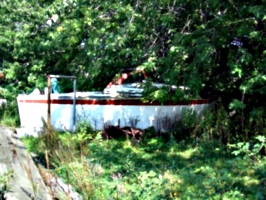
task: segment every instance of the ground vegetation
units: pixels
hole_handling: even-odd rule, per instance
[[[121,69],[138,67],[146,71],[159,81],[172,85],[190,87],[189,96],[182,90],[177,90],[170,95],[176,101],[192,98],[208,98],[213,96],[217,98],[216,108],[199,120],[195,120],[192,112],[177,122],[177,126],[167,133],[159,134],[148,131],[140,143],[131,139],[123,141],[111,140],[106,141],[95,138],[92,130],[80,128],[77,135],[55,133],[54,151],[50,151],[50,157],[57,172],[67,181],[77,185],[76,189],[86,197],[104,197],[121,198],[130,193],[133,199],[145,199],[149,194],[154,199],[191,197],[191,199],[204,199],[208,196],[216,199],[265,199],[265,119],[266,70],[265,31],[266,27],[265,0],[246,1],[234,0],[123,0],[104,1],[93,0],[89,1],[81,0],[1,0],[0,5],[0,74],[5,73],[5,78],[0,80],[0,98],[7,98],[7,105],[0,108],[1,125],[15,126],[19,125],[16,96],[21,93],[29,94],[36,88],[43,90],[47,86],[47,74],[74,75],[78,77],[77,86],[80,91],[100,91]],[[163,103],[169,96],[168,88],[152,89],[147,84],[147,89],[144,93],[146,100],[159,100]],[[63,92],[71,91],[72,85],[64,80],[60,80]],[[68,164],[69,153],[74,159]],[[40,146],[47,145],[43,142],[35,142]],[[83,178],[83,173],[87,173],[88,180]],[[156,188],[166,188],[163,191]],[[74,168],[81,171],[74,172]]]

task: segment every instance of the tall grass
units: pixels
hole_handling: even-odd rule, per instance
[[[50,145],[45,144],[45,137],[35,138],[24,138],[29,149],[41,153],[47,150],[50,164],[57,175],[63,178],[65,182],[70,184],[86,199],[194,199],[264,199],[266,195],[266,158],[259,153],[255,155],[257,159],[253,159],[243,151],[243,146],[230,146],[233,141],[230,136],[231,120],[223,108],[216,111],[204,114],[200,120],[194,117],[192,113],[182,116],[182,120],[177,121],[170,131],[165,134],[153,134],[151,128],[139,143],[129,138],[123,141],[117,140],[102,140],[101,133],[83,131],[73,134],[67,132],[61,133],[52,130]],[[240,154],[231,154],[239,149]]]

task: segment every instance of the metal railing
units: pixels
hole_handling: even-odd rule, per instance
[[[58,75],[49,75],[47,76],[48,80],[48,84],[47,82],[48,88],[48,109],[47,118],[48,134],[48,138],[50,137],[51,131],[51,79],[54,78],[58,78],[73,79],[73,108],[72,112],[73,112],[72,124],[71,128],[70,128],[72,132],[74,132],[76,128],[76,76],[72,76]]]

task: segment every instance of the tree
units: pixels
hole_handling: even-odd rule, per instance
[[[53,74],[76,75],[78,79],[78,89],[83,90],[101,90],[117,72],[124,68],[140,67],[153,72],[157,79],[170,84],[187,86],[191,89],[190,94],[194,97],[202,96],[206,97],[214,94],[222,97],[232,109],[236,106],[235,102],[241,103],[243,108],[247,105],[253,107],[253,102],[261,103],[256,96],[265,94],[265,27],[264,1],[234,1],[204,0],[199,1],[185,0],[151,0],[116,0],[105,2],[94,0],[90,1],[78,0],[30,1],[15,1],[3,0],[0,4],[0,11],[2,16],[0,25],[1,29],[0,35],[1,69],[6,73],[7,81],[7,87],[12,91],[11,87],[16,89],[16,93],[20,90],[28,92],[34,87],[44,88],[46,84],[46,74]],[[177,91],[175,101],[182,97],[182,91]],[[169,97],[168,92],[159,92],[162,96]],[[154,94],[159,94],[154,92],[149,94],[149,98],[156,98]],[[64,89],[68,91],[67,83]]]

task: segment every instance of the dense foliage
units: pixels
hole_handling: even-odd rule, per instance
[[[265,24],[266,17],[264,11],[265,1],[234,1],[204,0],[199,2],[190,0],[164,0],[160,1],[134,0],[128,0],[124,1],[116,0],[105,2],[100,1],[66,0],[33,1],[27,0],[19,1],[1,0],[0,5],[0,72],[4,72],[6,76],[5,80],[0,80],[0,96],[9,100],[9,116],[16,116],[16,109],[15,98],[18,93],[29,93],[36,87],[43,90],[47,83],[46,74],[76,75],[78,77],[77,86],[80,91],[101,90],[120,69],[137,67],[144,68],[160,81],[171,84],[188,86],[192,97],[200,96],[204,98],[214,95],[220,97],[227,110],[231,113],[234,123],[241,124],[235,132],[245,132],[249,136],[248,129],[265,124],[265,105],[264,100],[265,92]],[[158,99],[163,101],[169,97],[169,93],[161,89],[156,91],[149,91],[144,94],[150,99]],[[183,91],[177,90],[175,94],[171,95],[174,101],[184,97]],[[65,80],[61,80],[63,91],[67,92],[72,86]]]
[[[78,77],[77,86],[79,91],[102,90],[120,69],[140,67],[144,69],[160,82],[190,87],[190,96],[206,98],[214,95],[218,97],[217,105],[218,111],[210,112],[198,121],[191,115],[182,118],[171,132],[166,133],[168,137],[166,141],[162,140],[162,135],[132,144],[132,140],[120,141],[106,141],[92,137],[89,125],[80,126],[76,135],[56,133],[50,144],[45,144],[45,140],[28,139],[29,145],[33,145],[31,150],[43,155],[45,149],[48,153],[56,172],[74,185],[85,198],[97,199],[116,198],[126,199],[129,193],[132,199],[205,199],[209,197],[213,199],[264,199],[266,182],[265,165],[265,128],[266,122],[265,103],[266,61],[265,57],[266,29],[265,0],[244,1],[238,0],[115,0],[109,1],[89,0],[0,0],[0,73],[5,73],[5,80],[0,80],[0,98],[5,98],[9,101],[4,113],[10,117],[3,118],[3,107],[0,107],[0,117],[6,124],[15,125],[10,120],[17,116],[16,96],[20,93],[29,93],[37,87],[43,90],[46,85],[47,74],[74,75]],[[147,98],[163,100],[169,98],[169,93],[161,89],[144,92]],[[180,89],[171,95],[175,101],[187,96]],[[60,80],[63,92],[68,92],[72,86],[65,80]]]
[[[0,80],[0,96],[8,100],[8,115],[13,117],[18,114],[15,99],[18,93],[28,93],[37,87],[43,90],[47,83],[46,74],[76,75],[78,77],[77,86],[79,91],[100,90],[122,69],[138,67],[143,68],[158,80],[170,84],[188,86],[191,97],[201,97],[205,98],[214,95],[220,98],[231,118],[226,125],[231,135],[236,136],[240,133],[248,137],[264,133],[265,119],[265,104],[264,100],[266,75],[265,66],[265,24],[266,16],[264,12],[265,0],[250,1],[229,0],[231,1],[210,0],[195,1],[189,0],[149,0],[116,0],[105,2],[95,0],[91,1],[81,0],[40,0],[36,2],[29,0],[1,0],[0,5],[0,72],[5,72],[5,80]],[[146,98],[164,101],[169,97],[169,93],[163,89],[145,91]],[[181,90],[177,90],[175,94],[171,94],[171,98],[177,101],[187,96]],[[72,86],[70,81],[60,80],[63,92],[68,92]]]
[[[46,172],[62,178],[65,182],[70,184],[86,199],[147,199],[151,200],[160,199],[244,199],[265,199],[266,195],[266,161],[265,157],[261,156],[261,149],[265,148],[266,142],[265,136],[258,136],[253,144],[255,148],[250,148],[250,143],[231,143],[226,146],[214,138],[216,130],[213,130],[214,134],[204,134],[200,136],[191,136],[192,140],[187,139],[177,143],[172,133],[168,133],[170,137],[150,137],[150,133],[143,137],[141,141],[128,138],[124,140],[103,140],[100,133],[82,130],[76,134],[52,132],[52,136],[49,145],[47,143],[45,135],[38,138],[29,137],[23,138],[28,150],[35,152],[39,156],[41,163],[46,163],[45,166],[53,165],[53,168],[45,169]],[[208,119],[204,121],[208,127],[214,129]],[[44,152],[48,152],[48,156],[44,159]],[[58,199],[66,199],[66,197],[62,196]]]
[[[121,1],[115,0],[110,2],[77,0],[23,1],[2,0],[0,4],[1,19],[0,26],[0,69],[6,73],[6,83],[4,88],[13,94],[20,92],[29,92],[35,87],[45,88],[47,74],[60,74],[67,75],[72,74],[78,76],[78,86],[80,90],[102,89],[105,84],[122,68],[142,67],[149,71],[153,71],[155,76],[162,81],[169,82],[176,85],[185,85],[190,87],[194,93],[205,93],[214,92],[224,96],[228,96],[230,103],[234,98],[243,103],[251,103],[243,96],[251,94],[252,99],[258,99],[255,94],[263,95],[265,91],[265,24],[264,1],[232,1],[204,0],[199,2],[190,0],[164,0],[160,1],[132,0]]]

